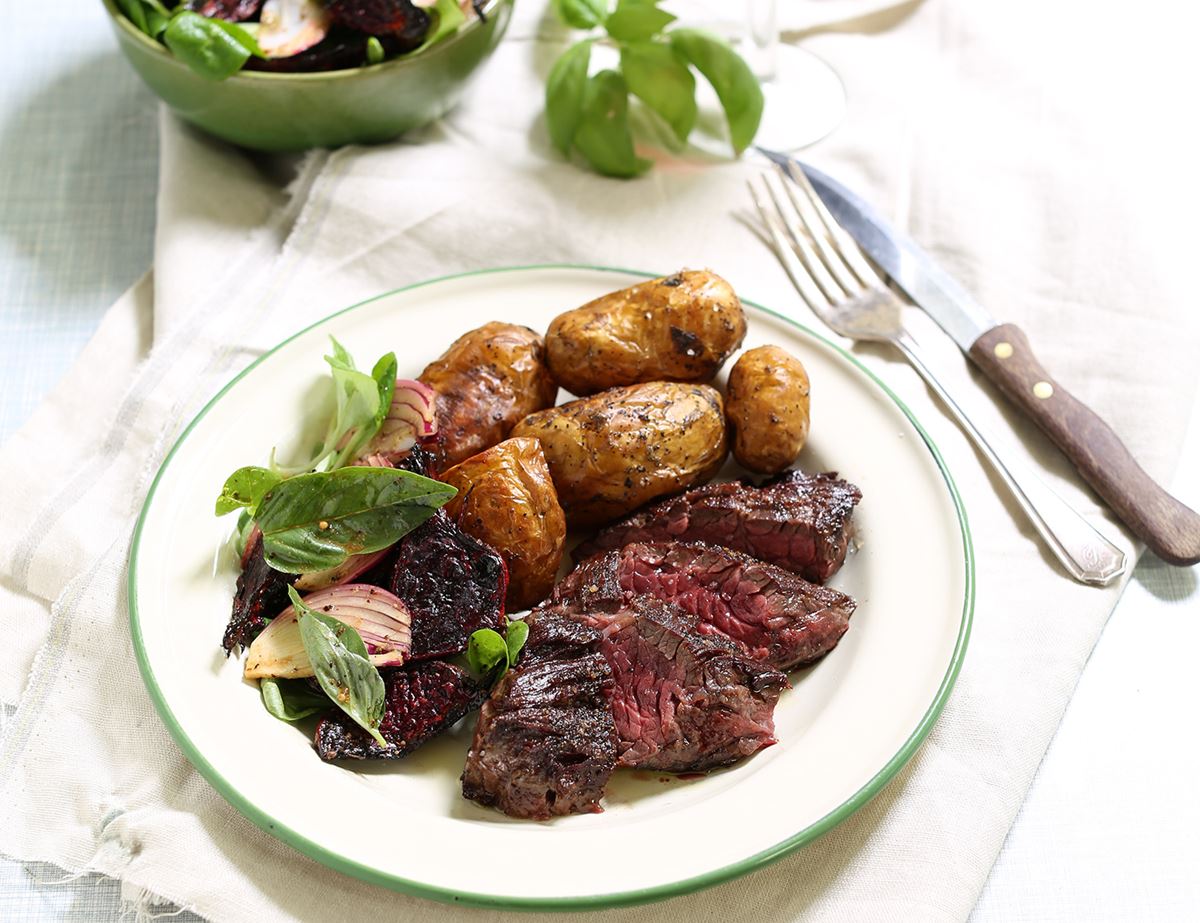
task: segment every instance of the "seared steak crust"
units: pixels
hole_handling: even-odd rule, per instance
[[[262,534],[256,529],[243,557],[243,569],[237,581],[231,616],[223,637],[223,647],[227,654],[249,645],[266,624],[266,619],[272,618],[290,605],[287,589],[299,575],[285,574],[269,566],[264,558]]]
[[[445,656],[465,650],[471,633],[482,627],[502,628],[504,623],[504,603],[507,587],[507,572],[501,556],[489,546],[466,534],[440,508],[430,519],[401,539],[396,548],[389,589],[404,602],[412,615],[412,650],[409,660],[422,660]]]
[[[398,759],[406,756],[426,741],[451,727],[484,700],[488,692],[462,669],[442,661],[428,661],[383,672],[386,690],[386,709],[378,730],[391,746],[384,748],[340,711],[332,712],[318,723],[315,736],[316,749],[322,760],[353,759]]]
[[[576,561],[600,551],[617,549],[631,543],[668,540],[699,541],[731,548],[822,583],[843,564],[850,535],[850,518],[862,495],[858,488],[833,473],[811,474],[791,470],[757,487],[747,480],[706,485],[648,507],[601,531],[593,540],[580,545],[575,554]]]
[[[616,762],[616,733],[608,699],[613,678],[605,658],[598,651],[600,632],[554,613],[531,619],[531,634],[521,662],[504,676],[482,708],[462,779],[464,796],[513,816],[541,820],[559,815],[601,811],[599,802]]]
[[[752,658],[783,671],[818,660],[835,647],[847,629],[856,601],[834,589],[814,584],[786,570],[723,547],[694,543],[659,542],[630,544],[620,550],[604,552],[587,559],[557,585],[550,603],[573,603],[578,608],[588,610],[621,608],[640,595],[674,604],[697,619],[696,630],[704,634],[719,634],[741,645]]]

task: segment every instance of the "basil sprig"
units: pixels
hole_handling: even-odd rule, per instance
[[[263,535],[263,555],[270,566],[283,572],[303,574],[334,567],[350,556],[386,549],[428,519],[457,493],[455,487],[398,468],[348,467],[333,471],[303,475],[284,480],[267,492],[258,505],[255,519]]]
[[[630,93],[665,122],[681,145],[687,140],[697,121],[694,69],[713,87],[724,111],[734,152],[738,154],[751,144],[762,117],[763,99],[761,87],[747,64],[723,39],[693,28],[669,28],[677,17],[657,7],[660,0],[617,0],[614,7],[611,0],[554,0],[553,5],[561,21],[576,29],[604,29],[606,37],[589,36],[568,48],[554,64],[548,76],[545,97],[546,122],[552,142],[566,156],[574,149],[599,173],[619,177],[633,177],[645,171],[651,163],[636,155],[627,109]],[[616,46],[620,54],[619,68],[589,75],[591,49],[597,40]]]
[[[386,707],[386,688],[377,668],[369,660],[366,646],[361,637],[351,626],[306,606],[293,588],[289,586],[288,593],[297,614],[302,643],[314,669],[315,678],[330,700],[385,748],[390,746],[378,731]]]
[[[529,635],[529,626],[522,620],[509,620],[504,636],[493,629],[488,628],[476,630],[470,637],[466,654],[468,663],[472,671],[494,683],[511,667],[515,665]]]

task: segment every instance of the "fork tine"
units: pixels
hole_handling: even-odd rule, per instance
[[[792,242],[792,249],[799,257],[808,273],[832,304],[838,302],[846,297],[846,293],[834,279],[813,248],[808,236],[797,222],[797,216],[786,205],[774,186],[781,185],[783,181],[778,178],[773,183],[771,174],[762,174],[761,179],[775,208],[775,212],[787,230]]]
[[[853,241],[827,209],[820,197],[816,194],[803,170],[797,168],[794,162],[789,161],[786,172],[800,188],[823,224],[826,232],[839,253],[863,284],[872,287],[884,287],[884,283],[866,260],[856,242]]]
[[[796,183],[790,181],[791,173],[786,171],[777,163],[772,163],[779,178],[779,185],[783,188],[795,211],[803,228],[815,244],[824,264],[832,273],[847,294],[858,292],[864,284],[862,280],[855,276],[830,240],[823,226],[823,221],[806,195],[797,191]]]
[[[776,253],[796,288],[804,300],[819,317],[829,308],[829,303],[806,270],[785,238],[779,217],[773,214],[765,205],[752,179],[747,181],[752,199],[773,242]]]

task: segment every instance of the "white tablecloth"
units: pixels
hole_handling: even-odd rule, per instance
[[[977,920],[1187,918],[1200,906],[1195,870],[1200,864],[1197,830],[1200,812],[1193,782],[1200,767],[1200,751],[1190,730],[1195,692],[1190,654],[1200,633],[1196,572],[1177,571],[1144,561],[1095,653],[976,913]],[[59,5],[78,28],[67,31],[29,4],[14,8],[18,47],[0,62],[0,163],[0,305],[0,356],[4,362],[0,434],[16,427],[73,356],[102,310],[144,267],[149,254],[155,154],[152,105],[111,48],[99,4],[83,0]],[[101,919],[119,913],[118,889],[95,879],[48,885],[60,876],[46,866],[25,870],[6,863],[0,872],[0,920]],[[1200,478],[1179,483],[1183,498],[1200,505]],[[1190,468],[1200,468],[1194,424]]]

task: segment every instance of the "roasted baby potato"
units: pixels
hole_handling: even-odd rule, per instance
[[[443,472],[442,479],[456,487],[459,492],[445,508],[465,531],[498,551],[508,567],[509,577],[506,605],[509,612],[528,608],[546,597],[554,585],[564,550],[566,523],[542,448],[536,438],[509,438]]]
[[[514,424],[530,413],[554,405],[558,387],[548,372],[543,338],[527,327],[492,321],[465,334],[455,341],[443,355],[425,368],[418,378],[438,393],[436,410],[442,447],[442,466],[451,466],[505,439]]]
[[[790,467],[806,442],[810,423],[810,383],[805,368],[799,360],[780,347],[768,345],[749,350],[738,359],[729,373],[726,406],[726,418],[732,438],[734,457],[745,467],[756,472],[774,474]]]
[[[541,443],[569,525],[576,528],[613,520],[654,499],[683,490],[713,477],[728,454],[721,395],[710,386],[663,382],[654,382],[613,389],[530,415],[513,428],[513,437],[535,436]]]
[[[746,331],[746,321],[739,298],[725,280],[709,271],[682,271],[671,276],[655,279],[609,294],[553,319],[546,336],[548,361],[555,380],[573,394],[584,396],[609,388],[651,381],[709,382],[730,354],[740,346]]]

